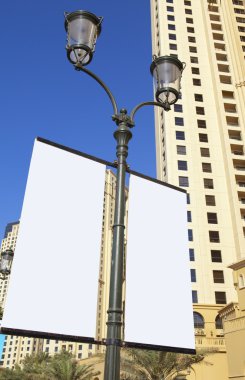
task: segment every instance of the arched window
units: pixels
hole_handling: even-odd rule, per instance
[[[244,276],[245,275],[241,274],[239,276],[239,288],[241,288],[245,287],[245,283]]]
[[[196,312],[193,313],[194,319],[194,327],[197,328],[204,328],[205,323],[204,320],[203,316],[200,314]]]
[[[217,315],[215,321],[215,328],[218,329],[223,329],[222,320],[219,315]]]

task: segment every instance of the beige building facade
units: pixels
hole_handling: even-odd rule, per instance
[[[238,297],[238,302],[232,302],[230,303],[220,310],[219,314],[223,321],[225,341],[227,352],[228,363],[229,379],[245,379],[245,259],[243,259],[229,266],[233,271],[233,276],[234,284]]]
[[[98,295],[97,318],[97,322],[95,334],[96,339],[100,340],[106,337],[106,323],[109,294],[109,287],[110,265],[112,242],[112,228],[114,217],[116,182],[116,175],[110,170],[106,170],[105,180],[104,203],[102,229],[99,276],[98,283]],[[6,368],[12,368],[17,364],[21,364],[26,355],[38,352],[46,352],[52,355],[63,350],[72,352],[75,358],[79,360],[88,358],[97,353],[104,352],[104,346],[97,346],[90,344],[70,342],[46,339],[38,339],[15,336],[6,336],[3,349],[0,365]],[[4,238],[1,245],[1,252],[8,248],[15,249],[19,226],[19,222],[7,224]],[[7,291],[9,279],[4,280],[0,280],[0,306],[4,307]]]
[[[216,348],[220,353],[208,357],[207,361],[215,361],[209,367],[204,364],[195,367],[196,374],[191,373],[189,378],[206,379],[228,379],[227,364],[220,365],[219,360],[226,362],[226,351],[219,311],[224,305],[237,301],[237,295],[233,286],[232,271],[227,267],[232,263],[245,257],[245,104],[245,4],[243,0],[151,0],[152,39],[153,55],[157,56],[170,55],[177,57],[186,64],[182,79],[181,97],[169,112],[164,112],[159,108],[155,109],[156,154],[158,179],[185,188],[187,192],[187,211],[190,269],[192,288],[196,342],[197,348]]]

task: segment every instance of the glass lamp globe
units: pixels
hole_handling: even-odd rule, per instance
[[[67,34],[67,43],[66,48],[67,52],[67,56],[69,60],[72,64],[80,64],[84,66],[90,63],[92,59],[95,48],[96,41],[101,31],[102,18],[95,15],[87,11],[82,10],[78,10],[70,13],[65,13],[65,27]]]
[[[180,95],[180,85],[181,77],[184,66],[182,62],[178,58],[170,56],[160,56],[162,57],[155,58],[151,65],[150,69],[154,79],[154,83],[156,91],[155,95],[158,102],[165,104],[168,108],[177,101]]]
[[[6,251],[2,252],[1,256],[0,265],[0,273],[4,275],[5,276],[10,274],[12,264],[14,253],[12,249],[7,249]]]

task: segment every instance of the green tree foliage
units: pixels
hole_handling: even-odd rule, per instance
[[[130,380],[170,380],[180,372],[192,367],[193,364],[199,363],[204,360],[205,356],[215,351],[201,351],[194,355],[179,354],[168,352],[163,352],[133,349],[124,349],[124,354],[122,358],[121,371],[121,379]]]
[[[101,372],[95,372],[93,365],[81,365],[73,358],[72,354],[64,351],[51,357],[46,353],[39,353],[35,355],[28,356],[23,360],[22,367],[16,366],[15,369],[4,369],[0,370],[0,380],[90,380]]]
[[[61,352],[60,354],[56,354],[52,359],[50,363],[47,368],[47,373],[50,379],[55,380],[90,380],[94,376],[98,375],[100,372],[93,372],[93,365],[79,365],[77,361],[73,358],[71,353],[65,352]]]

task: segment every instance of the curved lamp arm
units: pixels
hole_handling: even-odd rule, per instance
[[[118,107],[115,98],[108,87],[105,84],[101,79],[92,72],[84,67],[78,63],[75,65],[75,69],[79,71],[83,71],[84,72],[97,81],[100,85],[105,91],[110,99],[111,103],[113,107],[114,113],[116,116],[118,113]]]
[[[169,107],[165,104],[153,101],[148,101],[150,102],[143,102],[137,105],[132,111],[130,115],[130,118],[133,122],[134,121],[134,117],[137,111],[144,106],[157,106],[164,109],[165,111],[169,111],[170,109],[170,107]]]

